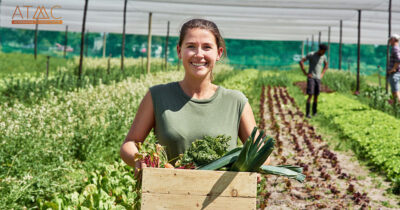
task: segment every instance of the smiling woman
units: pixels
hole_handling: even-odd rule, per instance
[[[230,90],[212,83],[212,71],[217,61],[226,54],[225,43],[215,23],[201,19],[194,19],[185,23],[181,28],[179,42],[177,46],[178,55],[184,65],[185,75],[181,81],[153,86],[145,96],[141,103],[131,127],[121,148],[121,158],[129,165],[138,169],[146,166],[143,162],[134,160],[135,154],[139,151],[134,143],[143,142],[153,128],[156,136],[160,144],[166,146],[168,159],[172,159],[185,152],[194,140],[209,136],[225,135],[231,138],[229,142],[229,149],[236,148],[238,136],[243,142],[247,140],[256,124],[252,110],[243,93],[235,90]]]

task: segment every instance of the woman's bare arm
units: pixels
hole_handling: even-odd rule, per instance
[[[256,124],[253,112],[249,103],[247,102],[243,110],[240,121],[239,130],[239,137],[243,143],[247,140],[256,125]],[[269,158],[265,161],[264,165],[269,165],[270,161],[270,158]],[[259,132],[257,130],[256,136],[260,135],[259,134]]]
[[[151,94],[150,92],[147,92],[140,104],[130,129],[125,139],[125,140],[120,149],[120,155],[124,162],[129,165],[133,167],[137,167],[141,168],[142,165],[134,162],[134,157],[138,150],[135,144],[139,142],[143,142],[148,135],[151,130],[154,126],[155,122],[154,110],[153,105]]]

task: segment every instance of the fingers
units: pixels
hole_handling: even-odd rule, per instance
[[[136,161],[135,164],[135,169],[134,174],[135,172],[135,177],[139,177],[140,173],[142,169],[147,167],[143,160],[139,160],[141,161]]]

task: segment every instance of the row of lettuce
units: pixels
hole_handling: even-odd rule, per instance
[[[400,120],[388,114],[374,109],[369,106],[364,104],[349,96],[342,95],[337,93],[323,95],[320,99],[320,112],[326,120],[330,121],[329,125],[333,125],[345,136],[352,141],[356,153],[363,157],[367,158],[371,163],[386,174],[394,183],[394,192],[400,192],[400,186],[400,128],[399,130]]]
[[[339,135],[345,137],[358,156],[366,160],[379,171],[386,175],[388,179],[392,181],[393,185],[392,189],[394,193],[399,194],[400,190],[400,131],[397,126],[400,125],[400,108],[394,104],[389,104],[390,100],[390,95],[377,85],[375,78],[361,76],[361,89],[362,91],[360,95],[354,95],[351,90],[355,90],[356,82],[356,78],[347,72],[333,71],[328,72],[324,77],[322,83],[337,92],[328,94],[323,93],[319,98],[318,110],[323,122],[320,126],[326,126],[336,131]],[[294,86],[293,83],[301,80],[305,81],[305,77],[298,71],[293,71],[285,73],[277,72],[274,81],[282,81],[280,84],[288,87],[289,91],[296,101],[304,110],[305,104],[305,97],[298,87]],[[272,77],[267,77],[270,81]]]

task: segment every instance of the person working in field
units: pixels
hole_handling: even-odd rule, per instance
[[[310,112],[310,104],[313,95],[314,97],[312,109],[312,113],[314,116],[317,112],[317,108],[318,96],[320,92],[321,80],[323,76],[328,68],[328,62],[325,53],[328,47],[324,44],[320,44],[318,52],[312,52],[308,53],[306,57],[302,58],[299,63],[302,71],[307,77],[307,88],[306,92],[308,96],[306,104],[306,117],[311,119]],[[304,62],[309,60],[309,69],[307,74],[304,68]],[[322,66],[324,66],[323,68],[322,70]]]
[[[131,127],[120,150],[121,157],[127,164],[138,169],[145,167],[144,162],[134,161],[134,157],[138,150],[135,143],[143,142],[153,128],[160,145],[166,146],[168,159],[173,159],[186,151],[194,140],[209,136],[225,135],[230,136],[229,149],[236,148],[238,136],[242,141],[247,140],[256,124],[252,110],[246,97],[239,91],[226,89],[212,83],[213,69],[217,61],[226,55],[225,43],[215,23],[202,19],[193,19],[183,24],[180,33],[177,49],[178,58],[182,60],[185,72],[184,77],[181,81],[158,85],[151,87],[141,102]]]
[[[390,84],[392,93],[395,100],[397,100],[398,104],[400,104],[400,52],[399,43],[400,35],[396,34],[393,34],[389,39],[389,43],[392,47],[391,52],[390,59],[388,67],[388,80]]]

